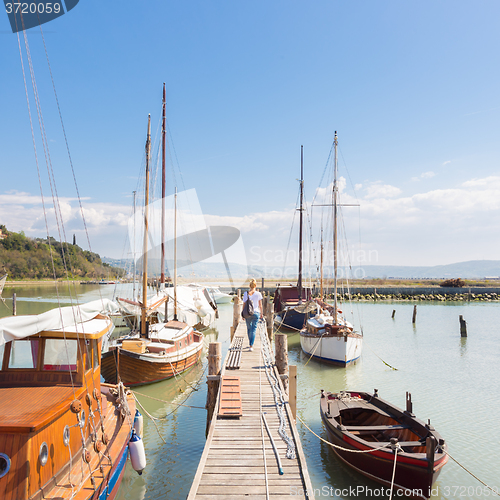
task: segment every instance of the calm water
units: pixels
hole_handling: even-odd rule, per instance
[[[376,387],[382,397],[404,408],[406,390],[412,393],[414,413],[423,420],[429,420],[447,441],[451,455],[489,485],[500,489],[500,440],[497,433],[500,411],[500,370],[500,303],[445,304],[419,303],[416,327],[411,322],[413,303],[356,303],[352,305],[355,325],[362,324],[365,337],[363,356],[357,364],[346,369],[331,367],[312,361],[306,365],[307,357],[301,352],[298,334],[288,337],[290,363],[298,365],[298,415],[318,434],[326,438],[319,414],[319,393],[321,389],[333,391],[352,389],[371,391]],[[161,402],[138,396],[148,412],[162,420],[156,422],[158,429],[145,415],[144,422],[144,436],[148,465],[142,476],[138,476],[129,465],[117,498],[121,500],[162,499],[185,499],[189,490],[205,441],[206,357],[203,362],[178,380],[171,380],[140,388],[139,392],[167,402]],[[375,497],[364,494],[350,496],[337,492],[350,486],[368,486],[374,490],[380,488],[339,463],[332,452],[303,426],[297,423],[317,498],[367,499]],[[463,498],[478,499],[493,495],[471,476],[450,460],[443,470],[434,488],[439,492],[432,498],[441,499]],[[44,286],[35,288],[17,288],[18,314],[43,312],[58,303],[54,287]],[[222,306],[216,329],[206,332],[207,342],[219,340],[225,356],[229,344],[229,329],[232,319],[232,305]],[[115,290],[113,285],[101,286],[77,286],[77,292],[81,301],[95,300],[101,295],[111,298]],[[458,317],[461,313],[467,321],[469,337],[465,339],[460,338]],[[59,294],[62,302],[69,303],[66,291]],[[0,304],[1,316],[10,313],[4,305]],[[398,369],[389,369],[378,357]],[[186,404],[176,410],[172,402]],[[6,298],[11,297],[11,289],[4,292]],[[394,308],[396,312],[395,320],[390,318]],[[158,432],[164,437],[166,444],[158,437]]]

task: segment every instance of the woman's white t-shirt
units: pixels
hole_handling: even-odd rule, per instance
[[[261,293],[257,291],[255,291],[251,296],[250,294],[250,299],[252,300],[254,307],[254,312],[258,312],[260,315],[261,311],[259,305],[259,303],[262,299],[263,298]],[[244,295],[243,299],[244,303],[247,300],[248,296],[248,292],[245,292]]]

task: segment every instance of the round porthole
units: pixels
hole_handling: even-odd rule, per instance
[[[63,432],[63,442],[66,447],[69,445],[70,437],[70,429],[68,425],[66,425]]]
[[[83,428],[85,426],[85,422],[86,418],[85,410],[82,410],[81,412],[79,424],[80,428]]]
[[[40,448],[39,455],[40,464],[43,466],[45,466],[48,460],[48,447],[46,443],[47,442],[43,442]]]
[[[4,453],[0,453],[0,478],[4,476],[9,472],[11,464],[9,457],[5,454]]]

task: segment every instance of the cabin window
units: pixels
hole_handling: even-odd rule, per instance
[[[0,370],[2,370],[3,364],[3,360],[5,348],[5,344],[1,344],[3,345],[0,345]]]
[[[39,340],[14,340],[12,344],[8,368],[16,369],[33,369],[37,368],[37,363],[39,348]]]
[[[90,370],[91,369],[92,361],[91,345],[89,340],[85,340],[85,370],[86,372]]]
[[[71,339],[47,339],[45,342],[45,348],[43,366],[43,370],[56,371],[76,371],[77,367],[77,340]]]
[[[93,340],[92,342],[93,348],[93,352],[94,370],[96,370],[99,366],[99,355],[98,342],[97,340]]]

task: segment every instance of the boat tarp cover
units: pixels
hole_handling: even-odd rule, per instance
[[[203,294],[203,290],[199,290],[188,286],[177,286],[177,296],[178,320],[187,323],[190,327],[202,322],[204,326],[208,326],[215,320],[215,312],[212,308]],[[167,321],[173,319],[174,311],[174,288],[169,286],[152,297],[148,297],[148,306],[157,303],[160,305],[156,310],[163,315],[164,309],[164,303],[161,299],[168,295],[168,316]],[[140,307],[118,299],[122,313],[140,316]]]
[[[44,313],[36,315],[11,316],[0,319],[0,346],[10,341],[22,339],[39,333],[43,331],[65,330],[70,331],[74,331],[80,325],[79,331],[83,331],[83,323],[90,321],[100,314],[116,311],[118,307],[116,303],[108,299],[100,299],[88,303],[75,306],[55,308]]]

